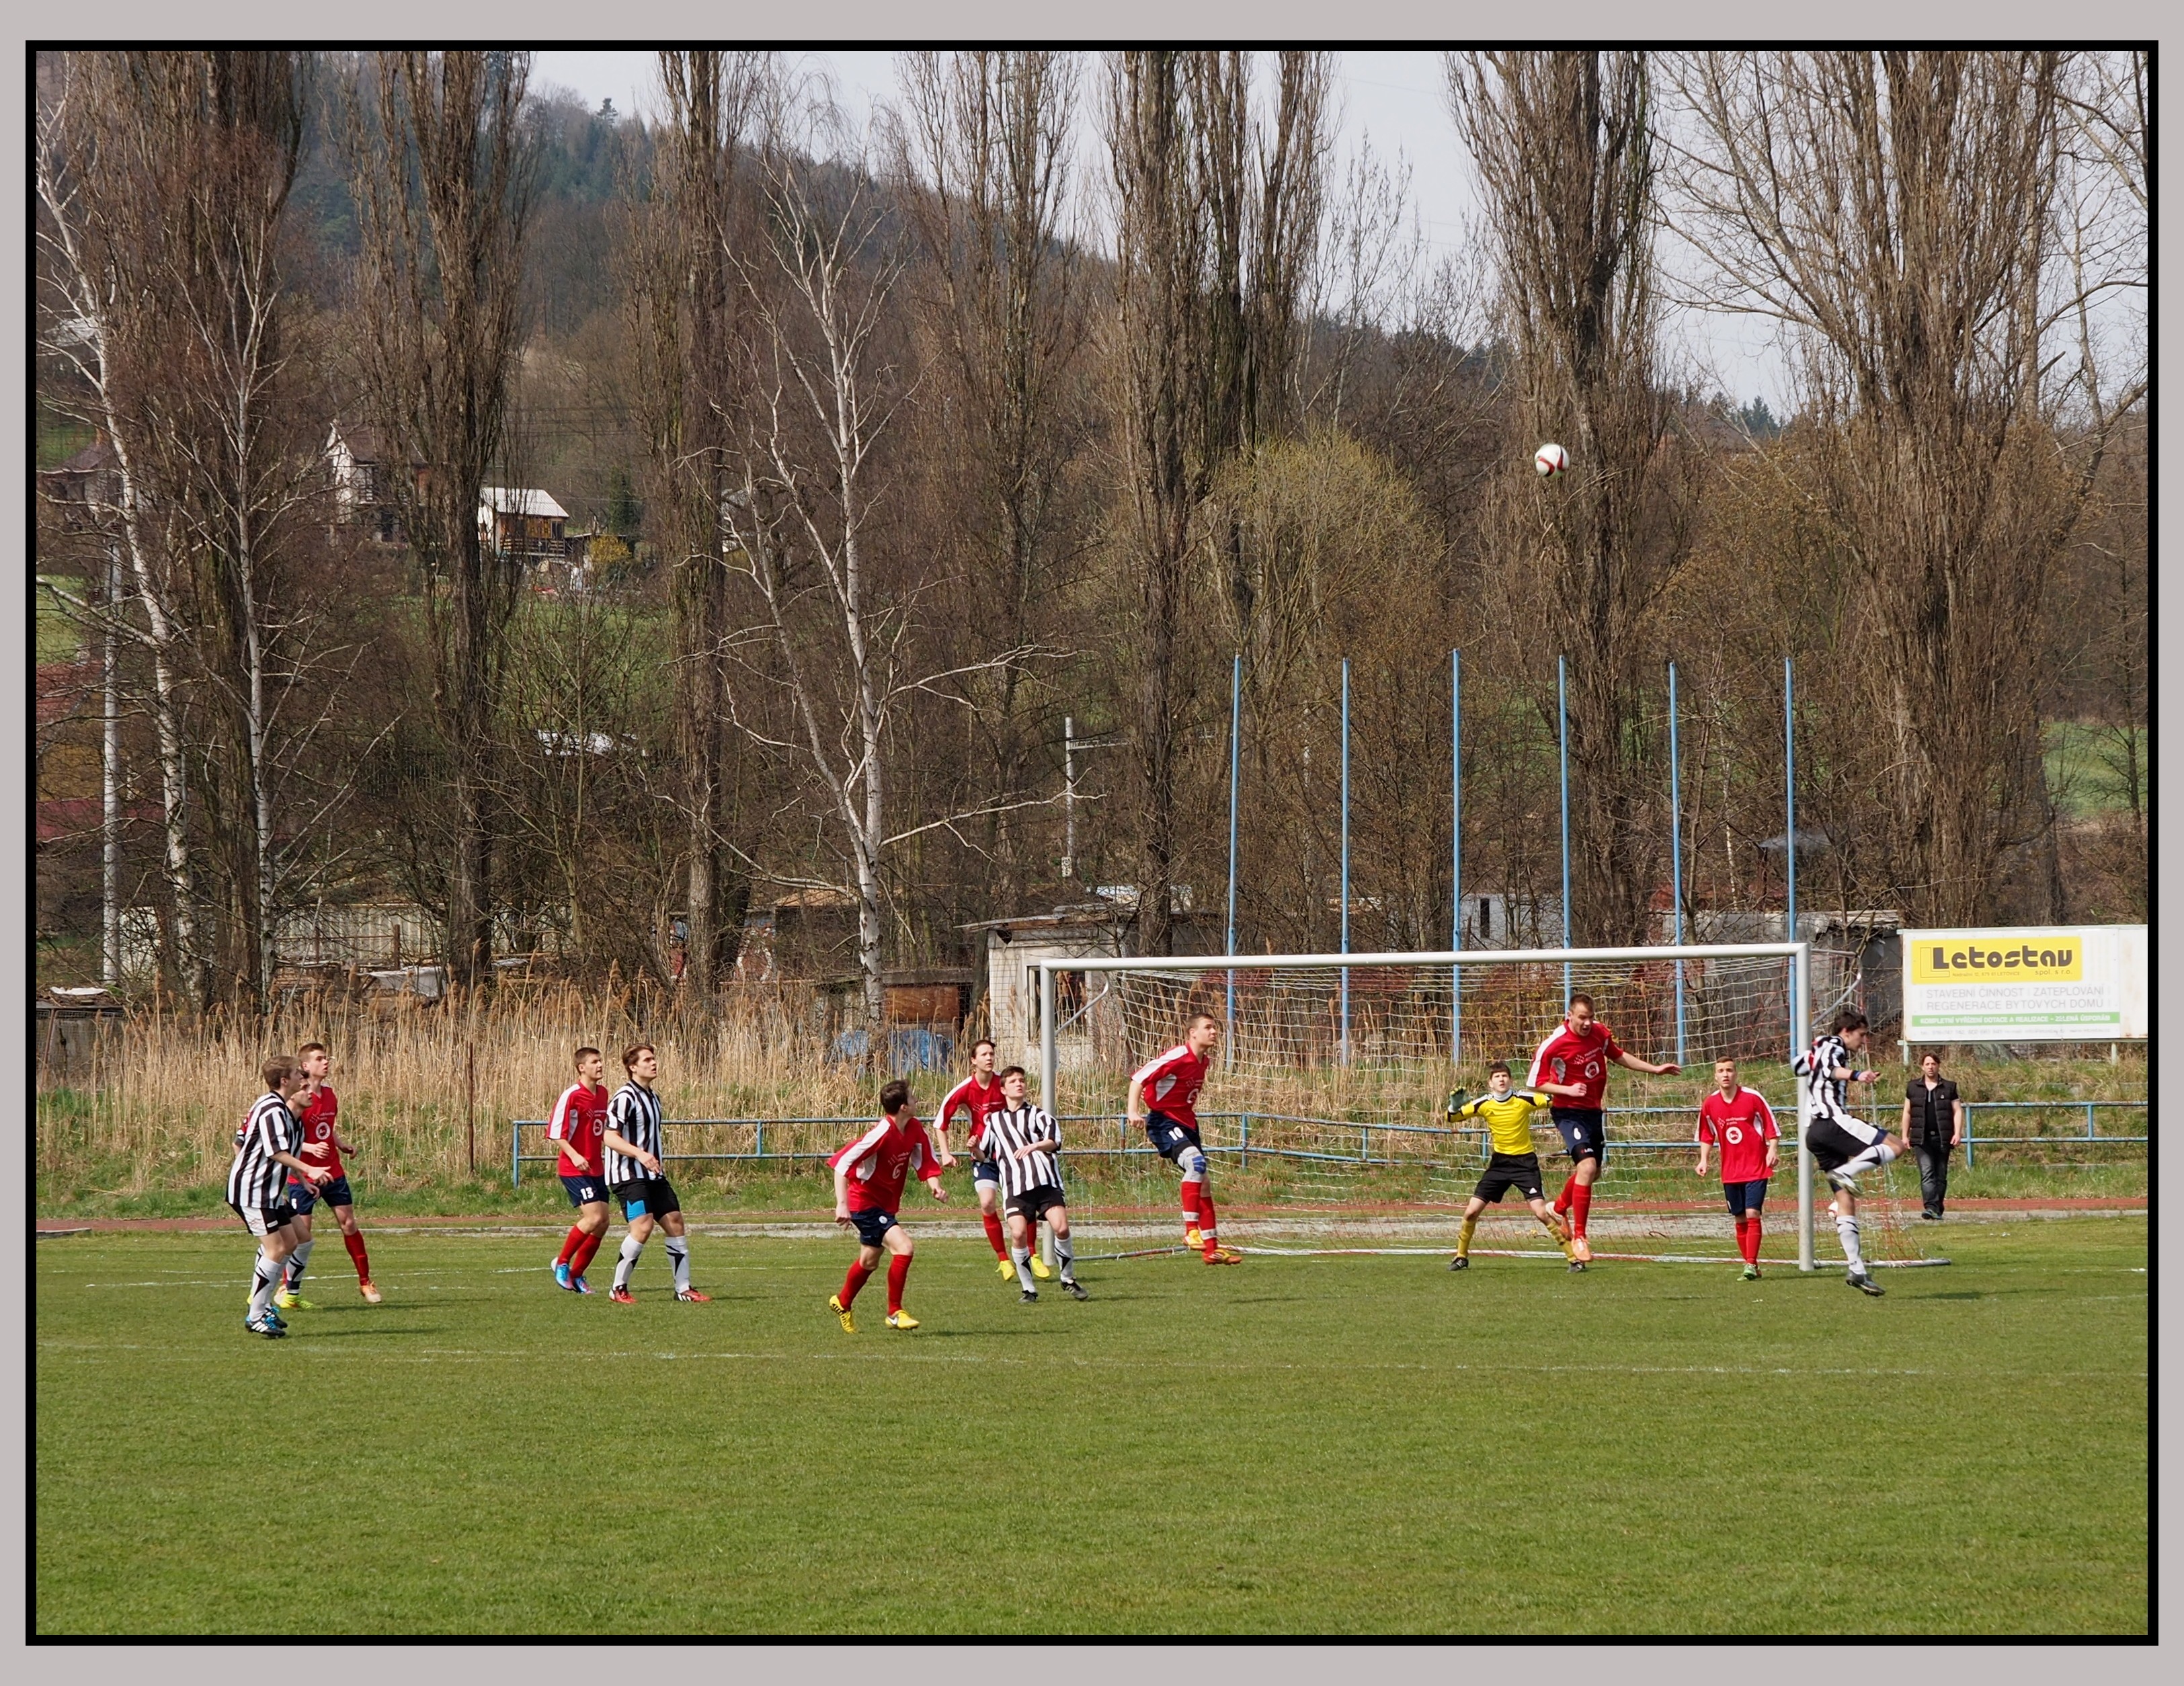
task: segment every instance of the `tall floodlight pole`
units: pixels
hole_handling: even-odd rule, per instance
[[[1562,920],[1564,948],[1574,946],[1572,932],[1569,811],[1568,754],[1566,685],[1566,657],[1557,656],[1557,732],[1560,773],[1562,895]],[[1571,967],[1564,963],[1564,1006],[1567,1013],[1572,986]]]
[[[1785,723],[1785,792],[1786,796],[1786,926],[1784,940],[1795,944],[1797,939],[1797,837],[1795,797],[1794,727],[1794,695],[1791,658],[1786,655],[1784,665]],[[1802,1049],[1793,1037],[1792,1055]]]
[[[1684,903],[1682,881],[1677,676],[1675,662],[1668,663],[1669,753],[1671,772],[1673,941],[1679,948],[1684,944]],[[1678,1064],[1685,1060],[1685,979],[1684,962],[1680,959],[1676,963],[1675,989]]]
[[[1075,800],[1073,717],[1065,717],[1065,848],[1060,875],[1066,879],[1072,878],[1075,856],[1074,803]]]
[[[1340,952],[1350,952],[1350,694],[1351,662],[1346,656],[1341,663],[1341,709],[1340,924]],[[1350,1029],[1349,972],[1346,967],[1340,974],[1340,1061],[1346,1065],[1350,1057]]]
[[[1451,952],[1462,948],[1461,846],[1460,657],[1460,650],[1451,650]],[[1451,968],[1451,1064],[1461,1064],[1461,967]]]
[[[1233,957],[1236,952],[1236,926],[1240,748],[1240,693],[1241,652],[1234,656],[1232,672],[1231,763],[1229,798],[1226,953]],[[1233,965],[1227,972],[1227,1022],[1223,1042],[1224,1069],[1233,1064],[1235,1030],[1235,973]]]

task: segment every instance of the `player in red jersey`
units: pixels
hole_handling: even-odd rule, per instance
[[[1619,1047],[1608,1029],[1595,1019],[1593,998],[1581,991],[1570,997],[1563,1024],[1538,1046],[1525,1086],[1557,1098],[1551,1112],[1574,1168],[1552,1204],[1555,1213],[1568,1216],[1574,1255],[1580,1263],[1591,1260],[1591,1250],[1585,1237],[1592,1186],[1600,1172],[1606,1148],[1602,1116],[1608,1067],[1612,1063],[1647,1075],[1674,1075],[1681,1069],[1676,1064],[1649,1064]]]
[[[942,1102],[936,1122],[939,1163],[944,1170],[956,1163],[949,1136],[954,1115],[961,1109],[968,1119],[965,1147],[973,1154],[972,1176],[984,1228],[999,1264],[999,1275],[1013,1281],[1015,1276],[1000,1211],[1000,1173],[997,1164],[988,1154],[985,1142],[985,1119],[1006,1105],[1000,1085],[994,1080],[995,1044],[989,1039],[981,1039],[973,1044],[971,1074],[950,1090]],[[1035,1273],[1043,1278],[1051,1274],[1041,1261],[1035,1265]]]
[[[337,1099],[327,1080],[331,1057],[324,1043],[309,1042],[298,1050],[298,1063],[306,1085],[295,1109],[303,1131],[299,1156],[309,1165],[327,1171],[327,1179],[315,1186],[292,1175],[288,1186],[289,1199],[296,1210],[297,1248],[290,1254],[282,1287],[274,1303],[281,1309],[313,1309],[298,1292],[313,1246],[311,1212],[320,1201],[329,1204],[358,1276],[361,1297],[369,1304],[380,1304],[383,1297],[370,1278],[367,1250],[354,1214],[353,1194],[342,1156],[358,1153],[356,1147],[340,1139],[337,1125]]]
[[[882,1087],[879,1098],[883,1117],[828,1159],[834,1174],[837,1222],[855,1227],[861,1242],[857,1258],[848,1270],[840,1291],[827,1302],[846,1332],[857,1333],[851,1309],[855,1297],[885,1253],[893,1255],[889,1265],[887,1326],[902,1331],[920,1326],[902,1307],[903,1291],[915,1247],[896,1217],[906,1181],[913,1171],[926,1182],[935,1201],[945,1202],[939,1163],[922,1125],[911,1110],[908,1084],[895,1079]]]
[[[1758,1257],[1761,1236],[1761,1210],[1769,1181],[1777,1165],[1779,1131],[1769,1106],[1763,1097],[1740,1086],[1735,1060],[1724,1058],[1714,1063],[1716,1088],[1702,1103],[1696,1137],[1698,1146],[1696,1175],[1707,1175],[1709,1146],[1719,1145],[1719,1172],[1728,1204],[1735,1221],[1740,1253],[1746,1263],[1741,1280],[1759,1281]]]
[[[1200,1013],[1190,1019],[1183,1041],[1155,1057],[1131,1075],[1127,1103],[1129,1121],[1142,1125],[1154,1149],[1177,1164],[1182,1175],[1180,1197],[1186,1246],[1200,1246],[1206,1264],[1240,1263],[1240,1254],[1218,1244],[1216,1212],[1195,1105],[1221,1034],[1220,1024],[1208,1013]]]
[[[556,1169],[577,1214],[553,1264],[554,1281],[562,1289],[588,1295],[586,1273],[609,1225],[610,1214],[602,1156],[610,1096],[603,1086],[604,1057],[599,1048],[586,1047],[576,1050],[574,1059],[577,1081],[568,1087],[556,1103],[548,1125],[548,1139],[561,1144]]]

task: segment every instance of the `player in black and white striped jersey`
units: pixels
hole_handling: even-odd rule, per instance
[[[259,1242],[245,1328],[270,1339],[286,1335],[286,1326],[270,1304],[284,1277],[286,1261],[296,1246],[295,1209],[287,1192],[291,1173],[315,1187],[332,1175],[326,1168],[309,1165],[299,1156],[303,1130],[290,1104],[307,1085],[298,1062],[282,1054],[266,1060],[261,1073],[266,1088],[235,1136],[235,1154],[226,1186],[226,1200]]]
[[[627,1226],[614,1274],[610,1299],[618,1304],[633,1304],[627,1283],[655,1224],[665,1231],[678,1301],[704,1304],[712,1297],[692,1287],[684,1221],[677,1196],[661,1168],[663,1142],[660,1103],[652,1086],[660,1071],[656,1051],[649,1042],[627,1047],[622,1056],[627,1080],[609,1103],[606,1128],[602,1138],[607,1185],[621,1203]]]
[[[1864,1258],[1858,1220],[1856,1177],[1865,1170],[1887,1164],[1902,1152],[1903,1143],[1882,1127],[1856,1118],[1847,1108],[1847,1085],[1851,1081],[1872,1082],[1877,1074],[1857,1068],[1854,1056],[1866,1047],[1869,1024],[1864,1014],[1847,1008],[1836,1016],[1832,1027],[1793,1062],[1793,1069],[1803,1081],[1811,1108],[1803,1142],[1836,1193],[1836,1229],[1847,1261],[1847,1283],[1871,1297],[1880,1297],[1884,1291],[1875,1281]]]
[[[1060,1266],[1059,1276],[1064,1290],[1080,1301],[1090,1296],[1075,1279],[1070,1230],[1058,1158],[1061,1143],[1058,1125],[1044,1108],[1026,1103],[1027,1076],[1022,1066],[1011,1066],[1001,1075],[1003,1107],[987,1114],[984,1138],[989,1160],[998,1168],[1009,1231],[1010,1253],[1021,1286],[1021,1303],[1033,1303],[1039,1298],[1028,1263],[1038,1224],[1043,1218],[1050,1225]]]

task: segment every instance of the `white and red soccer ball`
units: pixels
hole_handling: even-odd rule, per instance
[[[1534,461],[1536,472],[1544,479],[1551,479],[1565,472],[1568,466],[1568,455],[1563,447],[1557,444],[1549,443],[1540,445],[1535,453]]]

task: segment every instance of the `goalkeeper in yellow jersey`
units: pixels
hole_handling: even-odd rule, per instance
[[[1465,1209],[1456,1253],[1448,1267],[1454,1271],[1468,1268],[1468,1253],[1479,1217],[1489,1204],[1498,1204],[1509,1187],[1515,1187],[1524,1195],[1534,1214],[1560,1244],[1573,1273],[1585,1269],[1572,1251],[1570,1231],[1548,1205],[1530,1122],[1533,1113],[1551,1108],[1551,1097],[1536,1091],[1513,1091],[1510,1066],[1497,1061],[1489,1067],[1489,1093],[1457,1108],[1456,1117],[1483,1119],[1487,1128],[1489,1154],[1486,1168]]]

